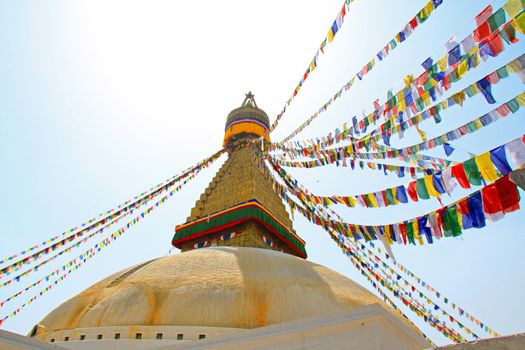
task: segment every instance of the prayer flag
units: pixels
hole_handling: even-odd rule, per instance
[[[472,223],[473,227],[480,228],[485,227],[485,216],[483,211],[482,196],[480,190],[471,195],[467,198],[468,204],[468,215]]]
[[[443,185],[442,178],[442,173],[436,173],[432,175],[433,185],[437,192],[438,192],[441,194],[447,193]]]
[[[451,66],[457,63],[461,60],[461,54],[460,47],[461,46],[457,45],[451,49],[448,53],[448,62],[449,66]]]
[[[452,154],[455,149],[448,143],[444,143],[444,149],[447,156],[450,156]]]
[[[485,186],[482,190],[483,205],[483,209],[485,213],[487,218],[492,221],[496,221],[500,219],[504,216],[502,206],[500,202],[499,195],[495,184],[490,184],[492,185]]]
[[[525,167],[525,144],[523,138],[521,138],[508,143],[505,146],[506,152],[514,165],[514,169],[519,169]]]
[[[448,168],[443,171],[442,172],[442,180],[445,188],[448,194],[451,194],[457,186],[457,182],[453,180],[452,168]]]
[[[417,185],[417,181],[413,181],[409,183],[407,190],[408,194],[412,200],[412,201],[417,202],[418,202]]]
[[[523,190],[525,191],[525,169],[520,169],[522,170],[517,170],[510,173],[510,175],[509,175],[512,182],[513,182]]]
[[[470,184],[467,177],[463,164],[459,163],[461,164],[457,164],[452,167],[452,174],[456,179],[462,188],[468,189],[470,188]]]
[[[508,175],[512,170],[507,160],[505,150],[505,145],[498,147],[490,151],[490,157],[492,162],[496,167],[501,174],[504,175]]]
[[[475,161],[475,158],[471,158],[463,163],[463,168],[466,174],[468,180],[472,185],[479,186],[481,185],[481,178],[480,173]]]
[[[520,200],[516,185],[515,183],[511,182],[509,176],[505,176],[495,182],[495,184],[501,205],[504,213],[509,213],[517,210],[520,208],[519,201]]]
[[[503,9],[509,14],[509,16],[514,18],[518,14],[524,10],[525,2],[522,0],[509,0],[503,5]]]
[[[425,183],[428,194],[434,197],[440,197],[441,195],[434,186],[433,179],[433,175],[428,175],[423,178]]]
[[[491,182],[495,181],[498,177],[496,170],[491,160],[490,153],[491,152],[486,152],[476,157],[475,158],[475,162],[480,172],[482,177],[487,181]]]
[[[425,184],[425,179],[423,178],[421,178],[417,180],[417,184],[416,187],[418,196],[422,199],[429,199],[430,197]]]
[[[403,203],[407,203],[408,201],[408,200],[405,188],[403,185],[401,185],[396,188],[396,198],[399,202]]]
[[[492,16],[489,17],[487,21],[489,24],[490,29],[493,33],[495,31],[506,22],[506,18],[504,9],[500,8],[499,10],[495,12]]]
[[[497,102],[496,101],[492,95],[491,90],[491,83],[488,81],[487,76],[476,82],[476,85],[482,93],[485,98],[489,104],[493,104]]]

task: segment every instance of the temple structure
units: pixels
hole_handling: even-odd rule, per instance
[[[257,107],[253,95],[249,92],[240,108],[235,109],[227,116],[224,145],[228,150],[228,158],[196,203],[185,223],[176,226],[172,244],[180,249],[181,253],[144,262],[107,277],[56,308],[34,327],[26,341],[18,339],[19,344],[27,343],[28,348],[46,348],[53,344],[56,348],[79,349],[318,349],[425,349],[431,346],[415,326],[357,283],[327,268],[308,261],[304,242],[293,229],[291,220],[281,199],[273,189],[266,169],[262,164],[262,139],[269,141],[269,119],[265,112]]]

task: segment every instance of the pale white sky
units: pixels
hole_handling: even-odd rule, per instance
[[[274,119],[294,89],[342,5],[342,0],[308,1],[88,1],[0,1],[0,149],[2,209],[0,213],[0,254],[1,258],[61,232],[136,195],[221,148],[225,118],[230,110],[239,106],[248,90],[254,93],[258,105]],[[457,239],[448,239],[426,247],[393,247],[400,261],[449,297],[502,334],[522,332],[525,319],[523,260],[525,249],[523,234],[524,213],[519,212],[482,230],[470,230]],[[421,0],[357,0],[352,4],[343,28],[319,60],[319,67],[310,77],[271,138],[278,141],[309,117],[398,32],[427,1]],[[373,100],[381,98],[407,74],[420,74],[420,63],[430,56],[438,59],[444,52],[443,45],[454,33],[460,39],[474,28],[474,16],[491,2],[496,8],[505,1],[447,1],[405,42],[298,138],[320,136],[372,107]],[[216,163],[161,208],[77,272],[61,286],[7,322],[3,328],[24,334],[53,308],[105,276],[129,265],[167,253],[175,225],[183,221],[220,164]],[[314,192],[322,194],[352,194],[377,190],[409,181],[375,172],[330,167],[290,171]],[[323,231],[295,215],[294,229],[306,240],[309,259],[336,270],[370,288]],[[525,133],[522,111],[458,142],[456,146],[478,154]],[[349,221],[363,224],[388,223],[414,217],[437,208],[437,203],[409,204],[393,209],[339,209]],[[445,114],[439,126],[430,122],[422,129],[436,136],[492,109],[480,96]],[[523,41],[468,74],[458,87],[464,87],[524,52]],[[524,89],[514,76],[494,87],[494,95],[499,102],[506,101]],[[22,283],[0,291],[3,299],[26,285]],[[19,304],[13,303],[0,308],[0,317]],[[398,146],[416,140],[416,134],[409,134]],[[467,158],[460,150],[453,155],[457,161]],[[443,340],[430,330],[429,335],[438,342]],[[32,296],[28,294],[18,299],[21,303]]]

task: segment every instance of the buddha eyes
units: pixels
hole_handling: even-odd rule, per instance
[[[229,232],[231,233],[226,233],[221,235],[220,238],[221,241],[225,241],[229,240],[233,238],[237,235],[237,232]]]
[[[268,247],[272,247],[274,245],[273,241],[272,241],[268,238],[266,236],[262,236],[262,239],[266,246],[267,245]]]
[[[197,249],[200,248],[204,248],[210,246],[210,241],[208,240],[205,240],[198,242],[194,244],[193,248]]]

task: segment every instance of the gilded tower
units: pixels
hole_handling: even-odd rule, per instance
[[[223,145],[228,149],[228,158],[196,203],[185,223],[175,227],[176,232],[172,244],[183,251],[211,246],[230,246],[263,248],[275,250],[306,258],[305,243],[292,229],[292,223],[278,194],[273,190],[266,167],[261,166],[261,154],[258,150],[263,144],[260,140],[269,141],[269,119],[266,113],[257,107],[254,97],[250,91],[241,106],[230,112],[226,121],[224,141]]]

